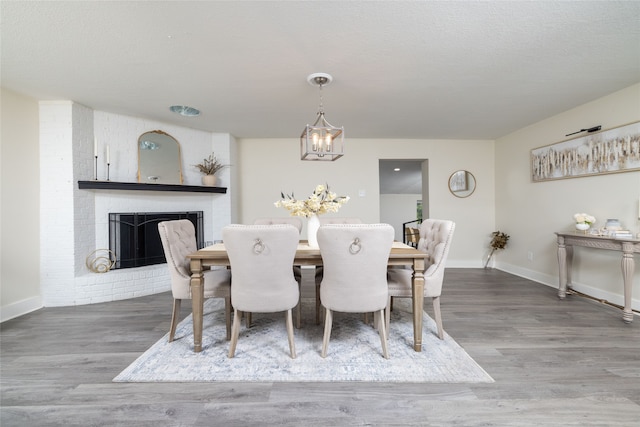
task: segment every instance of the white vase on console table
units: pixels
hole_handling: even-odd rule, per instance
[[[576,223],[575,225],[576,229],[580,230],[581,231],[585,231],[589,229],[590,227],[590,225],[585,223]]]

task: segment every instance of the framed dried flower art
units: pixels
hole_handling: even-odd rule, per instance
[[[533,182],[539,182],[560,179],[640,170],[640,121],[615,128],[585,135],[531,150],[531,176]]]

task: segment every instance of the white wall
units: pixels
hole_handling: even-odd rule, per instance
[[[417,219],[417,201],[422,199],[422,194],[382,194],[380,197],[380,221],[392,225],[395,231],[395,240],[399,241],[403,241],[403,234],[402,223]],[[417,227],[419,223],[415,223],[408,225],[411,227]]]
[[[496,222],[497,228],[511,235],[507,248],[499,254],[497,267],[554,286],[558,285],[557,249],[555,231],[573,231],[573,213],[586,212],[597,217],[596,227],[602,227],[607,218],[617,218],[635,234],[640,231],[638,216],[638,202],[640,198],[640,171],[532,183],[530,176],[530,150],[567,139],[566,134],[584,128],[601,125],[604,130],[640,120],[640,83],[626,89],[578,107],[515,132],[496,141]],[[573,282],[577,290],[622,305],[621,252],[576,248],[574,261]],[[640,268],[636,268],[634,276],[633,307],[640,309]],[[527,252],[533,252],[533,262],[527,259]]]
[[[42,307],[42,301],[40,293],[40,259],[38,250],[40,233],[39,214],[40,209],[39,200],[39,144],[38,101],[3,88],[1,92],[0,137],[0,263],[0,291],[1,321],[15,317]]]
[[[299,157],[299,139],[238,139],[240,166],[240,221],[248,223],[259,217],[270,216],[288,216],[287,210],[274,207],[274,202],[280,198],[280,192],[293,193],[299,198],[307,198],[318,183],[328,183],[338,195],[348,195],[352,198],[335,216],[360,217],[364,222],[380,222],[380,203],[378,169],[379,159],[429,159],[429,189],[430,217],[452,219],[457,223],[456,233],[449,257],[449,266],[480,267],[491,233],[494,229],[494,150],[492,141],[442,140],[379,140],[349,139],[345,141],[345,156],[334,162],[319,162],[301,161]],[[462,199],[454,196],[448,190],[448,177],[457,169],[466,169],[474,174],[478,182],[477,189],[471,197]],[[366,196],[360,197],[360,190],[364,190]]]

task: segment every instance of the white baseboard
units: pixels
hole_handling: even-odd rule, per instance
[[[446,263],[446,267],[449,268],[482,268],[483,266],[482,262],[477,260],[452,260],[448,259]]]
[[[26,299],[13,303],[7,305],[0,308],[0,323],[23,315],[34,311],[44,307],[42,298],[39,296]]]
[[[559,277],[545,274],[504,263],[498,263],[495,268],[530,280],[558,289]],[[620,306],[624,306],[624,299],[622,278],[620,278],[620,287],[621,293],[617,294],[577,282],[573,281],[571,286],[574,290],[600,300],[604,300]],[[631,303],[632,310],[640,311],[640,300],[632,298]]]

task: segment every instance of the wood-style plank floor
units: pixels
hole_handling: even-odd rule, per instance
[[[171,293],[95,305],[60,308],[48,308],[2,323],[0,336],[1,426],[363,426],[640,426],[640,317],[625,325],[618,309],[575,295],[561,302],[552,288],[493,269],[448,269],[442,299],[444,328],[496,381],[490,384],[304,383],[111,383],[113,378],[169,330]],[[183,317],[188,313],[189,303],[183,304]],[[424,305],[432,316],[429,299]]]

